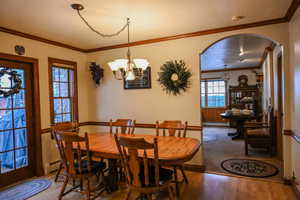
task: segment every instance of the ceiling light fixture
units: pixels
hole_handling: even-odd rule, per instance
[[[100,32],[93,28],[81,14],[80,11],[81,11],[85,8],[80,4],[72,4],[71,7],[75,10],[76,10],[79,16],[82,20],[89,28],[92,31],[103,37],[113,37],[118,35],[122,32],[127,28],[127,32],[128,48],[126,58],[128,59],[117,59],[113,61],[108,63],[109,66],[113,73],[114,77],[118,80],[134,80],[137,78],[142,78],[144,73],[143,72],[149,66],[149,62],[145,59],[132,59],[131,57],[130,44],[130,20],[131,19],[127,18],[127,22],[120,30],[115,33],[111,34],[104,34]]]

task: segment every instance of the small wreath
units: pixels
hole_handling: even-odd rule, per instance
[[[9,89],[0,89],[0,96],[7,97],[8,97],[15,94],[19,93],[20,88],[21,90],[22,84],[22,80],[20,79],[20,75],[15,71],[9,71],[9,69],[8,68],[4,68],[0,70],[0,78],[5,75],[9,75],[8,79],[12,81],[14,85]]]
[[[169,61],[162,65],[160,69],[162,71],[158,73],[159,77],[158,81],[165,91],[169,94],[177,95],[181,94],[182,90],[184,93],[190,85],[191,84],[189,79],[192,75],[192,74],[189,69],[187,69],[185,62],[182,60],[178,61],[176,60],[174,61]]]

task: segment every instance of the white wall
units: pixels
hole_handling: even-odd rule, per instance
[[[52,57],[62,59],[69,60],[77,62],[78,72],[78,85],[79,107],[79,121],[88,121],[88,90],[86,82],[90,79],[86,65],[87,62],[85,54],[75,51],[39,42],[8,34],[0,32],[0,53],[14,54],[14,45],[21,45],[25,47],[26,51],[25,56],[30,57],[37,58],[39,62],[39,72],[40,96],[41,118],[41,127],[42,129],[50,127],[50,107],[49,102],[48,57]],[[50,133],[42,134],[42,140],[43,160],[44,168],[47,174],[49,171],[49,163],[54,161],[58,159],[58,154],[55,146],[50,138]]]
[[[292,105],[290,114],[291,118],[292,130],[300,136],[300,123],[299,125],[300,117],[300,102],[299,104],[300,98],[300,58],[300,9],[298,8],[291,22],[289,27],[290,35],[290,44],[291,74],[294,76],[287,77],[291,83],[291,101]],[[300,181],[300,158],[299,154],[300,150],[300,144],[290,138],[288,140],[292,140],[290,148],[285,149],[291,152],[291,169],[294,173],[296,177],[298,182]],[[300,187],[298,184],[298,188],[300,191]]]

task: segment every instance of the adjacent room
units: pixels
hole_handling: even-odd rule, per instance
[[[193,199],[214,200],[262,199],[295,200],[300,198],[300,124],[299,84],[300,72],[300,0],[256,0],[248,1],[230,0],[225,2],[216,0],[169,0],[161,1],[131,0],[102,1],[64,0],[41,1],[35,0],[2,0],[0,8],[0,200],[79,200],[83,199],[128,200],[142,199],[155,200],[188,200]]]

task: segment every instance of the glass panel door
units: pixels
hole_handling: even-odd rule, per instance
[[[23,177],[30,177],[33,173],[31,165],[32,165],[32,158],[31,154],[33,149],[32,136],[31,130],[32,126],[32,119],[31,115],[32,105],[32,99],[30,79],[30,65],[21,63],[17,63],[0,60],[0,90],[6,92],[12,91],[12,90],[16,84],[11,75],[13,73],[17,74],[22,83],[17,93],[7,96],[4,94],[0,95],[0,179],[4,176],[8,178],[12,176],[20,175],[19,180]],[[8,180],[7,183],[11,183]],[[3,185],[2,181],[1,185]]]

